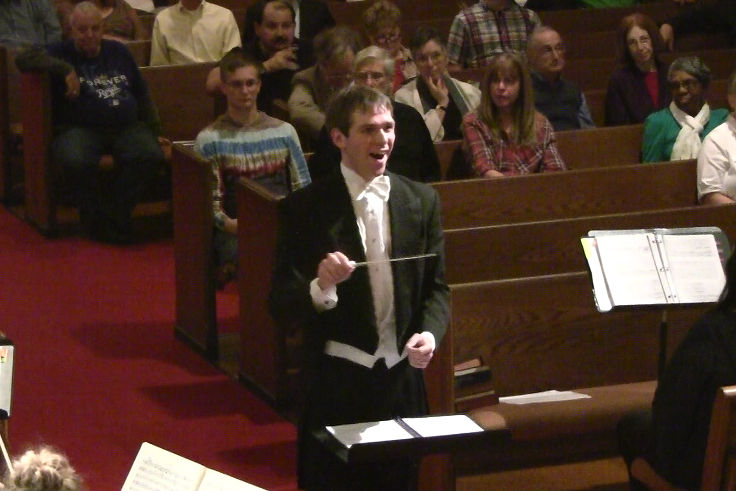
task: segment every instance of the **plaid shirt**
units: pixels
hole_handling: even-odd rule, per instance
[[[531,146],[511,143],[504,139],[498,139],[493,136],[488,126],[479,119],[475,112],[469,112],[463,119],[463,140],[462,147],[466,160],[472,163],[472,167],[477,175],[482,176],[487,170],[494,170],[508,176],[542,172],[566,170],[566,167],[557,150],[553,128],[547,119],[540,113],[535,113],[535,123],[537,143]]]
[[[504,51],[513,51],[524,54],[526,48],[527,37],[535,27],[541,25],[541,21],[536,13],[531,10],[520,7],[515,2],[509,2],[508,6],[497,12],[489,9],[484,0],[479,0],[477,3],[457,14],[452,23],[448,40],[448,54],[449,62],[464,67],[473,68],[486,65],[492,55]]]

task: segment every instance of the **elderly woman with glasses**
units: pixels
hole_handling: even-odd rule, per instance
[[[447,71],[448,62],[446,45],[436,30],[421,26],[415,33],[410,44],[420,75],[399,89],[395,95],[395,100],[413,107],[422,114],[433,141],[461,139],[463,135],[461,127],[463,116],[477,107],[480,101],[480,90],[473,85],[451,78]]]
[[[667,107],[670,101],[670,94],[667,86],[666,71],[659,59],[659,55],[664,49],[664,45],[656,25],[650,17],[640,13],[634,13],[623,18],[617,32],[617,40],[620,66],[614,71],[609,80],[605,102],[605,125],[610,126],[643,123],[647,116],[657,110]]]
[[[669,106],[648,116],[645,122],[642,149],[642,162],[651,162],[697,158],[703,140],[708,133],[726,120],[729,112],[725,109],[711,109],[703,97],[711,79],[711,72],[699,57],[678,57],[670,66],[667,78],[672,100]]]
[[[726,204],[736,202],[736,122],[735,113],[731,112],[724,123],[714,129],[704,140],[698,156],[697,169],[697,183],[698,197],[701,204]],[[728,103],[732,111],[736,111],[736,70],[730,76],[727,83],[727,93]]]
[[[350,83],[352,76],[354,56],[360,49],[358,34],[347,26],[338,26],[323,31],[314,38],[314,47],[316,64],[295,74],[292,80],[292,90],[288,102],[289,118],[297,130],[303,147],[311,148],[316,141],[325,122],[325,113],[329,99],[336,92]]]

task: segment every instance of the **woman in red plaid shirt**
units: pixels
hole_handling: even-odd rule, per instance
[[[517,54],[505,52],[495,56],[490,61],[481,86],[481,101],[477,110],[469,113],[463,118],[463,150],[466,160],[471,163],[475,175],[488,178],[540,172],[565,170],[565,165],[557,150],[553,128],[545,116],[535,110],[531,83],[528,70]]]

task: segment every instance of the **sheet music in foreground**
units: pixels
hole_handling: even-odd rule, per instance
[[[121,491],[250,491],[262,489],[232,477],[207,468],[203,465],[144,441],[141,446],[134,462],[129,472]]]
[[[680,303],[693,303],[714,302],[718,300],[725,284],[725,276],[714,236],[709,234],[699,234],[695,235],[661,235],[665,253],[670,265],[670,277]]]
[[[596,235],[596,241],[602,266],[613,305],[624,305],[657,304],[668,303],[667,297],[657,265],[654,259],[651,242],[652,234],[644,233],[640,234],[626,234]]]

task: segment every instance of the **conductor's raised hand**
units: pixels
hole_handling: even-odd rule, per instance
[[[405,347],[410,365],[416,368],[423,369],[427,367],[433,355],[435,347],[434,337],[428,332],[414,333],[408,341]]]
[[[350,277],[355,268],[355,263],[342,253],[338,251],[334,252],[328,253],[323,260],[319,263],[317,272],[318,286],[324,291],[344,281]]]

